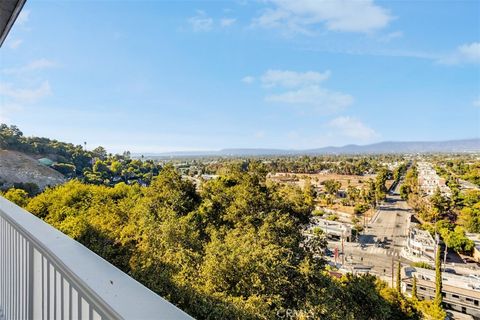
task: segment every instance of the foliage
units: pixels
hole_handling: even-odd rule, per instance
[[[38,185],[34,183],[30,182],[23,183],[22,182],[18,183],[14,183],[12,188],[21,189],[27,192],[28,196],[31,197],[37,195],[40,191],[40,189]]]
[[[338,181],[333,179],[329,179],[322,182],[322,183],[327,193],[331,195],[335,195],[339,190],[341,187],[341,183]]]
[[[463,226],[470,232],[480,233],[480,190],[471,190],[462,194],[462,203],[463,207],[460,211],[459,216],[459,223]]]
[[[326,219],[326,220],[333,221],[337,221],[339,219],[337,215],[335,214],[331,214],[327,216]]]
[[[447,315],[444,309],[436,304],[435,301],[425,300],[421,301],[418,301],[416,304],[417,309],[422,313],[422,318],[428,320],[445,320],[447,316]]]
[[[385,169],[381,169],[377,174],[375,181],[375,197],[377,202],[381,201],[385,199],[387,190],[386,186],[386,182],[388,178],[389,174],[389,172]]]
[[[39,156],[47,156],[56,162],[51,167],[61,173],[68,178],[77,178],[87,183],[96,184],[114,185],[121,182],[130,183],[149,184],[154,176],[158,175],[160,167],[151,160],[142,161],[130,158],[130,153],[126,152],[122,155],[108,155],[105,149],[100,146],[90,151],[81,146],[49,139],[36,137],[25,137],[18,127],[0,124],[0,149],[15,150]],[[32,195],[36,194],[29,192]]]
[[[11,188],[4,194],[3,195],[6,199],[11,201],[18,205],[19,206],[23,207],[27,206],[27,205],[29,201],[29,197],[28,193],[24,190],[23,189]]]
[[[198,319],[274,319],[281,310],[301,310],[308,314],[331,319],[417,319],[418,315],[410,303],[381,284],[372,276],[348,276],[339,281],[332,278],[325,272],[321,254],[326,245],[324,234],[320,231],[314,233],[310,241],[303,245],[302,227],[306,224],[314,206],[308,189],[266,183],[266,173],[261,162],[250,161],[247,166],[233,165],[218,178],[204,182],[199,192],[171,166],[164,166],[149,186],[129,185],[120,182],[114,186],[85,184],[77,180],[72,180],[61,186],[47,190],[30,200],[27,206],[28,210],[82,243],[150,288]],[[106,167],[98,165],[96,171],[100,174]]]
[[[443,299],[442,290],[442,285],[441,256],[441,252],[440,247],[437,243],[436,247],[435,264],[435,270],[436,274],[435,279],[436,284],[435,293],[435,297],[434,301],[435,305],[439,308],[442,308]]]
[[[433,270],[434,269],[429,263],[425,262],[415,262],[411,264],[413,265],[411,266],[425,269]]]
[[[368,212],[369,207],[368,205],[361,203],[359,203],[355,205],[354,210],[354,214],[358,214],[357,215],[365,213],[367,210]]]
[[[415,274],[413,278],[412,289],[412,299],[417,300],[418,300],[417,285],[417,278]]]
[[[312,213],[313,216],[324,216],[326,214],[325,211],[321,210],[314,210]]]

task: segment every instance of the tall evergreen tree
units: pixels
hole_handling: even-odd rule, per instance
[[[436,249],[436,257],[435,261],[436,275],[436,283],[435,300],[434,300],[436,305],[441,308],[443,300],[442,293],[442,284],[441,263],[441,256],[440,247],[437,242]]]
[[[417,279],[415,275],[414,275],[413,279],[412,288],[412,298],[414,299],[418,299],[417,292]]]

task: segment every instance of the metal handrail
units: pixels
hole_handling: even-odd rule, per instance
[[[82,245],[6,199],[0,197],[0,319],[136,319],[192,319],[191,317],[147,288]]]

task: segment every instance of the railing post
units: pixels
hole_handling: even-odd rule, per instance
[[[29,242],[28,240],[28,265],[27,263],[28,269],[28,295],[27,299],[28,303],[27,312],[27,318],[30,319],[34,319],[34,284],[34,250],[33,245],[30,240]]]

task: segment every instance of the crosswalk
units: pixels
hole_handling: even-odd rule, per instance
[[[392,255],[396,256],[397,254],[392,250],[379,247],[372,246],[368,246],[362,251],[366,253],[366,254],[377,255],[381,255],[392,256]]]

